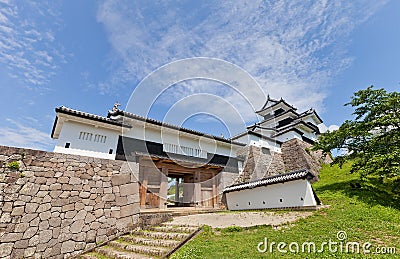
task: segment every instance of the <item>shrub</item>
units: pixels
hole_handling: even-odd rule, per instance
[[[10,169],[14,170],[18,170],[20,169],[20,165],[19,162],[15,161],[8,163],[7,167]]]

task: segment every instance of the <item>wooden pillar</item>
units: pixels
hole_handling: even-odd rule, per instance
[[[198,207],[202,206],[201,201],[201,189],[200,176],[200,172],[198,171],[195,172],[194,183],[194,196],[195,206]]]
[[[168,185],[168,168],[164,167],[162,167],[162,171],[160,175],[160,180],[159,199],[159,209],[166,209],[167,207],[167,203]]]
[[[146,204],[147,190],[148,180],[148,176],[145,170],[143,170],[143,167],[139,167],[142,168],[142,182],[141,180],[139,195],[140,193],[140,207],[142,208],[146,208]]]
[[[175,203],[179,203],[179,179],[178,176],[175,180]]]
[[[213,207],[216,208],[218,207],[218,196],[217,185],[217,181],[216,176],[217,174],[213,172],[212,175],[212,193]]]

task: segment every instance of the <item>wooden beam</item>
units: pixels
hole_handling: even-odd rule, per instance
[[[140,185],[140,189],[139,193],[140,199],[140,206],[143,208],[147,207],[146,206],[146,197],[147,193],[148,175],[145,173],[143,173],[143,178]],[[139,168],[141,168],[140,166]]]
[[[162,172],[160,175],[160,184],[159,195],[160,199],[159,208],[161,209],[165,209],[167,208],[167,204],[168,186],[168,168],[164,167],[162,168]]]
[[[214,174],[213,172],[212,177],[212,186],[213,206],[214,208],[218,207],[218,196],[216,176],[218,174]]]

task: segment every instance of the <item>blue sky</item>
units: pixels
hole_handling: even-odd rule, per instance
[[[353,92],[371,85],[391,91],[398,91],[400,79],[400,29],[400,1],[349,1],[345,0],[327,1],[114,1],[24,1],[0,0],[0,144],[49,150],[54,147],[55,142],[49,138],[55,115],[54,108],[62,105],[105,116],[116,100],[125,108],[133,90],[146,75],[163,65],[181,59],[195,57],[208,57],[222,59],[241,67],[257,80],[264,92],[276,98],[283,97],[301,110],[315,107],[327,126],[340,124],[351,117],[351,109],[342,106]],[[204,81],[186,82],[172,86],[150,115],[157,119],[163,119],[171,106],[189,96],[203,93],[221,97],[240,110],[242,99],[235,97],[224,85]],[[186,120],[184,126],[218,135],[223,132],[225,136],[229,135],[223,122],[230,122],[229,112],[219,121],[200,114]],[[202,98],[184,104],[180,110],[190,109],[195,101],[197,107],[210,106],[210,99]]]

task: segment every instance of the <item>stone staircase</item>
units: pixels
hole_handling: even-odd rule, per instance
[[[91,259],[99,258],[98,259],[114,258],[121,259],[164,258],[168,256],[178,248],[189,240],[198,232],[200,228],[196,226],[174,225],[167,222],[160,225],[151,227],[144,229],[138,229],[131,232],[130,234],[124,235],[115,240],[109,242],[104,245],[82,255],[78,258]]]

